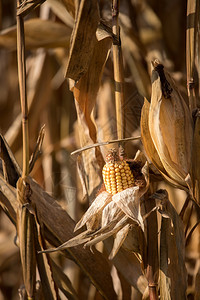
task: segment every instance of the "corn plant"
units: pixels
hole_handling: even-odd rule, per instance
[[[200,299],[199,238],[200,206],[199,114],[199,2],[194,0],[182,1],[111,1],[61,0],[16,1],[9,0],[9,4],[2,2],[0,45],[1,92],[0,181],[1,228],[0,249],[0,299],[134,299],[167,300]]]

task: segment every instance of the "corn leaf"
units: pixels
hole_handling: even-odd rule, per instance
[[[42,291],[45,298],[51,300],[59,298],[58,293],[58,288],[54,280],[51,261],[48,255],[46,254],[39,255],[38,252],[42,250],[45,245],[45,242],[42,235],[42,230],[37,220],[36,224],[37,228],[37,237],[36,241],[37,257],[36,255],[38,271],[40,276],[41,282]]]
[[[61,19],[63,23],[72,28],[73,28],[74,22],[74,14],[75,10],[74,5],[74,1],[51,0],[47,0],[47,3],[54,13],[57,16]],[[64,4],[68,2],[68,3],[71,2],[70,7]],[[69,8],[72,8],[72,12],[73,10],[72,16],[69,12],[71,9]]]
[[[19,239],[20,253],[23,272],[24,282],[25,288],[29,299],[34,299],[35,295],[36,281],[36,251],[35,244],[36,232],[34,216],[32,215],[27,207],[27,205],[22,205],[24,206],[19,206],[17,214],[17,224]]]
[[[143,295],[146,289],[148,284],[147,280],[142,271],[140,262],[136,256],[134,254],[127,251],[121,248],[120,249],[112,261],[117,269],[124,277],[129,284],[133,286]],[[106,245],[106,250],[110,253],[113,246],[113,243],[111,238],[104,241],[105,247]]]
[[[56,246],[55,241],[59,242],[61,244],[73,237],[74,222],[69,216],[52,197],[45,192],[38,184],[30,179],[31,190],[34,192],[31,196],[31,200],[32,204],[36,206],[39,219],[40,219],[40,224],[44,224],[47,229],[45,235],[49,242]],[[92,253],[88,250],[81,247],[76,247],[72,249],[74,250],[69,249],[67,251],[70,255],[75,261],[82,269],[87,275],[105,298],[106,299],[115,299],[116,296],[112,284],[112,280],[110,274],[110,269],[107,262],[104,257],[100,253],[96,252]],[[14,188],[13,188],[0,177],[0,182],[1,192],[0,196],[3,194],[11,205],[11,207],[16,208],[17,204],[16,199],[16,192]],[[1,201],[4,201],[4,205],[6,203],[4,199],[1,198]],[[49,230],[52,234],[47,234]]]
[[[69,38],[72,30],[65,25],[48,20],[44,20],[37,18],[24,21],[25,39],[26,49],[34,49],[42,47],[47,48],[51,48],[62,47],[69,48]],[[0,37],[0,48],[5,47],[11,50],[16,50],[16,26],[14,26],[5,30],[1,32]]]
[[[51,259],[51,264],[53,268],[53,276],[56,283],[59,288],[67,298],[67,299],[72,300],[78,300],[78,296],[71,283],[69,279],[58,265],[52,260]]]
[[[72,0],[57,0],[57,1],[53,1],[55,2],[54,6],[56,6],[56,2],[57,2],[57,8],[61,7],[59,6],[61,5],[66,9],[73,18],[75,18],[76,9],[77,9],[79,2],[80,1]],[[52,3],[52,1],[50,0],[48,0],[46,1]]]
[[[3,172],[5,180],[9,182],[12,186],[16,187],[16,184],[18,179],[21,174],[21,172],[20,168],[13,155],[5,139],[1,134],[0,137],[0,157],[2,160],[3,168]]]
[[[28,102],[29,116],[29,132],[32,137],[37,139],[36,133],[38,130],[38,122],[39,122],[38,118],[40,114],[44,111],[47,105],[50,100],[50,95],[52,90],[50,86],[52,85],[50,83],[53,76],[53,68],[50,62],[50,58],[47,53],[43,52],[39,52],[33,61],[35,62],[32,66],[29,71],[29,75],[27,79],[27,96],[29,100]],[[21,114],[19,114],[14,121],[7,132],[6,131],[5,137],[8,142],[10,146],[14,152],[19,150],[21,146],[19,142],[22,138],[21,121]],[[45,85],[49,86],[49,89],[44,89]]]
[[[97,94],[99,88],[101,76],[111,43],[110,38],[107,38],[96,43],[90,63],[88,71],[81,78],[77,83],[73,89],[78,119],[79,136],[80,140],[81,147],[86,146],[84,145],[92,144],[97,142],[97,133],[95,123],[94,124],[93,112]],[[92,149],[82,154],[83,161],[83,165],[87,179],[87,192],[92,200],[92,195],[94,196],[97,190],[100,186],[102,181],[101,178],[101,168],[103,165],[103,159],[101,154],[98,148]]]
[[[88,69],[93,52],[96,40],[96,32],[99,20],[99,15],[98,11],[97,0],[91,1],[82,0],[80,3],[77,16],[75,21],[75,25],[72,34],[71,38],[71,42],[70,53],[67,67],[66,76],[67,77],[77,81],[81,78],[81,76],[85,74]],[[87,32],[87,34],[84,33]]]
[[[161,199],[162,205],[160,212],[164,214],[162,218],[161,229],[160,254],[160,287],[161,299],[186,299],[187,278],[187,274],[185,266],[185,240],[183,224],[181,220],[173,206],[168,199],[168,195],[166,191],[160,191],[157,195],[158,199]],[[176,272],[173,271],[176,270]]]

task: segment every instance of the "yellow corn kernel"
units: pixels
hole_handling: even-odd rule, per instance
[[[113,195],[124,190],[125,189],[130,187],[134,185],[134,180],[133,175],[130,169],[129,165],[126,161],[120,160],[118,155],[117,154],[116,150],[111,150],[107,156],[106,163],[102,171],[103,178],[106,190],[111,194]]]
[[[125,169],[125,173],[127,174],[131,174],[131,173],[130,169]]]
[[[123,189],[124,189],[128,188],[128,184],[126,183],[127,184],[123,184]]]
[[[122,186],[122,183],[118,184],[117,183],[117,188],[122,188],[123,184]]]
[[[125,177],[123,178],[122,178],[121,182],[124,183],[128,182],[127,181],[126,177]]]
[[[121,183],[122,179],[121,177],[117,177],[116,180],[117,183]]]

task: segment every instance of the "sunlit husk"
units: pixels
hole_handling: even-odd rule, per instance
[[[73,245],[84,244],[90,247],[106,239],[111,236],[114,236],[114,242],[112,250],[109,256],[109,259],[113,259],[124,242],[127,238],[129,231],[133,233],[129,237],[131,240],[132,248],[128,251],[135,252],[139,252],[143,253],[144,249],[140,249],[139,245],[140,243],[140,239],[144,240],[144,225],[140,210],[140,198],[145,190],[140,190],[139,187],[131,187],[111,197],[109,193],[105,192],[101,193],[94,201],[79,223],[78,223],[76,228],[79,228],[86,224],[87,229],[84,233],[77,236],[73,239]],[[91,230],[93,226],[95,218],[100,226],[98,230]],[[71,240],[64,244],[66,248],[72,245]],[[134,230],[134,228],[138,228],[138,230]],[[92,210],[94,214],[91,214]]]
[[[140,200],[141,198],[148,188],[149,184],[149,175],[148,164],[146,161],[145,156],[138,152],[136,156],[142,164],[141,173],[143,177],[144,183],[142,186],[133,186],[113,195],[106,191],[101,192],[95,199],[82,218],[77,224],[74,231],[78,230],[84,226],[86,226],[86,230],[66,242],[57,248],[53,249],[49,249],[43,252],[52,252],[84,244],[84,246],[91,247],[101,241],[103,241],[111,236],[114,236],[114,243],[109,258],[113,259],[125,242],[125,248],[130,252],[137,252],[141,257],[145,252],[144,239],[145,241],[144,232],[144,224],[140,208]]]
[[[186,177],[188,177],[191,165],[191,154],[193,134],[193,129],[192,120],[189,109],[169,74],[165,72],[162,65],[161,65],[156,61],[153,63],[154,67],[152,73],[152,93],[150,105],[146,102],[143,108],[141,124],[142,130],[142,137],[144,146],[147,153],[152,162],[163,174],[166,178],[169,177],[169,181],[181,187],[187,187]],[[144,117],[148,115],[148,124]]]
[[[86,223],[88,229],[95,230],[99,228],[101,224],[101,217],[104,207],[107,206],[112,199],[110,194],[106,192],[103,192],[97,196],[90,207],[89,207],[87,211],[75,226],[75,231],[79,229],[85,225]]]
[[[150,103],[145,97],[143,107],[141,113],[141,130],[142,142],[145,149],[147,155],[151,161],[155,166],[158,169],[162,172],[165,172],[165,170],[157,152],[150,134],[149,127],[149,115]]]

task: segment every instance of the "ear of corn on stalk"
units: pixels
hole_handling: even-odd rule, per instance
[[[134,178],[132,173],[128,164],[125,160],[120,160],[115,149],[111,150],[110,151],[106,158],[106,163],[104,166],[102,171],[104,183],[106,188],[107,192],[113,195],[126,189],[133,186],[134,184]]]
[[[179,92],[177,87],[168,73],[164,71],[164,67],[156,59],[153,63],[152,80],[152,94],[148,112],[143,112],[143,119],[141,119],[141,127],[143,143],[147,153],[155,166],[175,184],[182,187],[187,187],[186,178],[190,172],[191,162],[191,154],[193,134],[193,129],[192,120],[189,109],[187,105]],[[144,118],[148,114],[148,125]],[[143,108],[147,110],[147,105]],[[152,146],[148,146],[150,142]],[[154,154],[156,150],[156,157]]]

